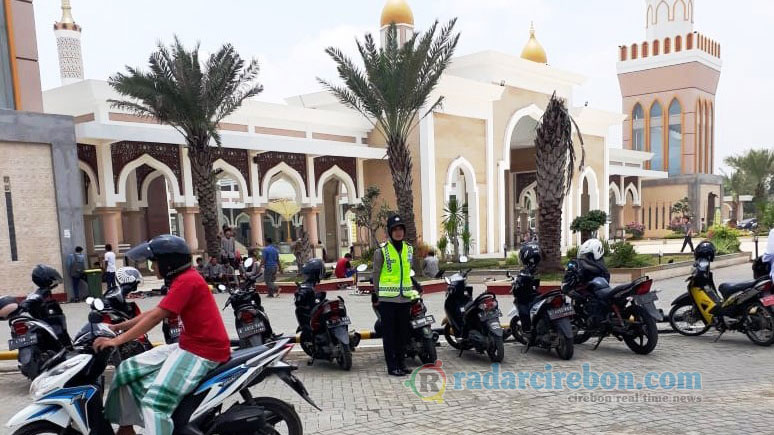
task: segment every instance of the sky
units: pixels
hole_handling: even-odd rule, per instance
[[[378,35],[379,19],[384,0],[208,0],[71,0],[75,21],[83,28],[82,45],[86,78],[103,80],[129,65],[143,67],[158,41],[169,43],[176,34],[187,46],[200,42],[203,53],[212,52],[225,42],[233,44],[242,56],[258,58],[261,68],[260,80],[265,89],[258,100],[280,102],[286,97],[321,90],[315,78],[337,79],[334,63],[322,50],[333,45],[351,54],[355,54],[355,37],[361,38],[367,31]],[[435,19],[444,22],[456,16],[461,36],[457,54],[462,55],[484,50],[494,50],[519,55],[528,38],[530,22],[534,22],[538,39],[547,51],[549,65],[585,75],[588,80],[574,91],[574,103],[612,111],[621,111],[621,97],[616,74],[617,47],[645,40],[645,0],[409,0],[418,30],[427,29]],[[723,67],[716,99],[716,167],[722,167],[722,158],[751,148],[774,147],[774,138],[770,133],[770,106],[774,96],[774,56],[765,55],[774,37],[774,2],[767,0],[695,0],[695,29],[722,44]],[[60,83],[53,23],[61,17],[60,0],[36,0],[34,4],[42,84],[44,89],[58,87]],[[620,142],[620,131],[612,131],[609,140]]]

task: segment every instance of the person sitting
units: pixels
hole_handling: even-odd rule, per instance
[[[244,268],[244,261],[240,266],[240,272],[244,277],[245,279],[249,279],[253,280],[257,279],[260,275],[260,268],[258,256],[258,250],[259,249],[255,248],[249,251],[249,258],[253,258],[253,264],[248,268]]]
[[[424,263],[423,272],[425,276],[433,278],[437,276],[439,272],[439,264],[438,259],[435,255],[435,251],[431,249],[428,253],[426,258],[424,259]]]
[[[334,273],[337,278],[349,278],[354,274],[354,270],[351,264],[352,256],[350,253],[346,253],[343,257],[338,260],[335,269]]]
[[[196,267],[195,267],[197,272],[204,277],[204,273],[205,265],[204,265],[202,257],[197,257],[196,260]]]
[[[218,264],[217,258],[211,256],[208,263],[204,268],[204,277],[206,281],[210,284],[215,285],[223,283],[224,279],[224,271],[222,265]]]

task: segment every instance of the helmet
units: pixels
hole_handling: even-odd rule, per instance
[[[183,238],[169,234],[158,236],[146,242],[140,244],[131,249],[126,253],[126,257],[135,262],[140,262],[149,260],[156,262],[161,276],[165,278],[172,278],[187,269],[191,267],[192,263],[191,251]]]
[[[396,214],[392,214],[387,220],[387,234],[391,237],[392,230],[395,228],[399,227],[403,227],[405,231],[405,225],[400,216]]]
[[[578,251],[578,257],[585,256],[589,254],[593,255],[594,260],[600,260],[604,255],[604,248],[602,244],[599,240],[595,238],[591,238],[585,242],[581,245]]]
[[[304,278],[306,282],[317,283],[322,280],[323,275],[325,271],[325,267],[323,261],[317,257],[306,262],[301,269],[301,273]]]
[[[527,266],[536,266],[540,263],[541,257],[540,250],[538,245],[534,243],[524,244],[520,249],[519,254],[519,259],[522,265]]]
[[[46,289],[50,289],[63,282],[63,279],[61,275],[57,270],[50,266],[41,264],[39,264],[32,270],[32,280],[39,288]]]
[[[127,266],[119,268],[116,272],[116,281],[119,286],[130,285],[137,286],[143,282],[143,278],[140,272],[136,268]]]
[[[696,260],[701,259],[705,259],[711,262],[714,260],[716,252],[715,246],[709,241],[703,241],[697,245],[694,251],[694,255]]]

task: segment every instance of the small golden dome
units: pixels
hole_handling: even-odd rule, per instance
[[[535,32],[534,25],[531,25],[530,30],[530,37],[521,54],[521,58],[532,61],[538,63],[547,64],[547,57],[546,52],[542,46],[537,40],[535,36]]]
[[[387,26],[392,23],[414,25],[414,20],[412,11],[408,4],[405,0],[387,0],[387,1],[382,11],[381,18],[381,26]]]

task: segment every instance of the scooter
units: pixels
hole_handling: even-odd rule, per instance
[[[270,375],[276,375],[313,407],[320,409],[309,396],[303,384],[291,372],[297,368],[283,361],[293,346],[288,337],[272,343],[234,352],[230,360],[209,372],[195,390],[183,398],[172,416],[176,435],[210,434],[233,435],[248,433],[276,433],[276,427],[281,424],[283,433],[301,435],[303,431],[301,420],[292,405],[271,397],[253,398],[249,388],[263,381]],[[31,384],[30,393],[34,402],[19,412],[7,423],[7,427],[19,427],[13,435],[29,435],[46,433],[91,434],[109,435],[114,433],[111,424],[104,418],[103,409],[104,371],[114,350],[109,348],[95,353],[92,346],[96,337],[114,337],[113,332],[100,322],[103,303],[100,299],[90,300],[93,310],[89,315],[88,332],[72,351],[61,350],[40,376]],[[224,410],[225,401],[238,392],[242,400],[234,402]]]
[[[439,337],[439,333],[432,331],[432,326],[435,322],[434,315],[427,315],[427,309],[421,297],[412,302],[411,307],[411,315],[410,320],[411,332],[408,344],[405,350],[405,355],[411,358],[418,357],[423,364],[427,364],[434,363],[437,359],[437,353],[436,348]],[[378,308],[378,296],[374,293],[372,296],[372,307],[377,319],[374,325],[374,329],[377,338],[382,337],[381,322],[381,318]],[[421,295],[422,291],[422,286],[414,279],[415,273],[412,269],[410,273],[414,287]],[[367,270],[367,264],[360,264],[357,269],[358,272],[363,272]]]
[[[111,288],[103,297],[104,309],[98,312],[102,315],[102,323],[109,324],[118,324],[131,319],[141,314],[141,310],[138,305],[134,302],[127,300],[127,296],[138,288],[135,284],[124,284]],[[117,367],[121,361],[151,349],[153,346],[147,334],[122,345],[113,355],[111,364]]]
[[[239,339],[239,348],[245,348],[260,345],[271,340],[272,332],[268,317],[261,303],[260,295],[255,290],[255,282],[259,276],[245,276],[244,281],[236,288],[228,289],[230,294],[223,308],[231,306],[234,312],[236,329]],[[247,258],[244,262],[244,270],[250,269],[254,262],[253,258]],[[222,291],[228,290],[222,283],[218,288]]]
[[[500,320],[501,313],[495,294],[486,291],[473,299],[472,294],[473,287],[466,284],[466,278],[471,269],[457,273],[450,277],[444,277],[447,284],[446,300],[444,305],[446,316],[443,323],[445,340],[453,347],[460,350],[460,356],[464,350],[474,349],[479,353],[486,352],[492,362],[502,362],[504,358],[504,335]],[[466,263],[468,257],[462,256],[459,262]]]
[[[555,349],[560,358],[567,360],[571,359],[574,353],[573,334],[571,320],[575,313],[568,299],[559,289],[554,290],[541,294],[539,291],[540,279],[535,277],[536,267],[532,266],[527,266],[519,272],[518,276],[514,277],[507,273],[508,278],[512,281],[511,293],[514,297],[514,306],[508,315],[511,319],[508,333],[512,334],[517,341],[527,346],[524,350],[525,354],[532,346],[540,347],[549,351]]]

